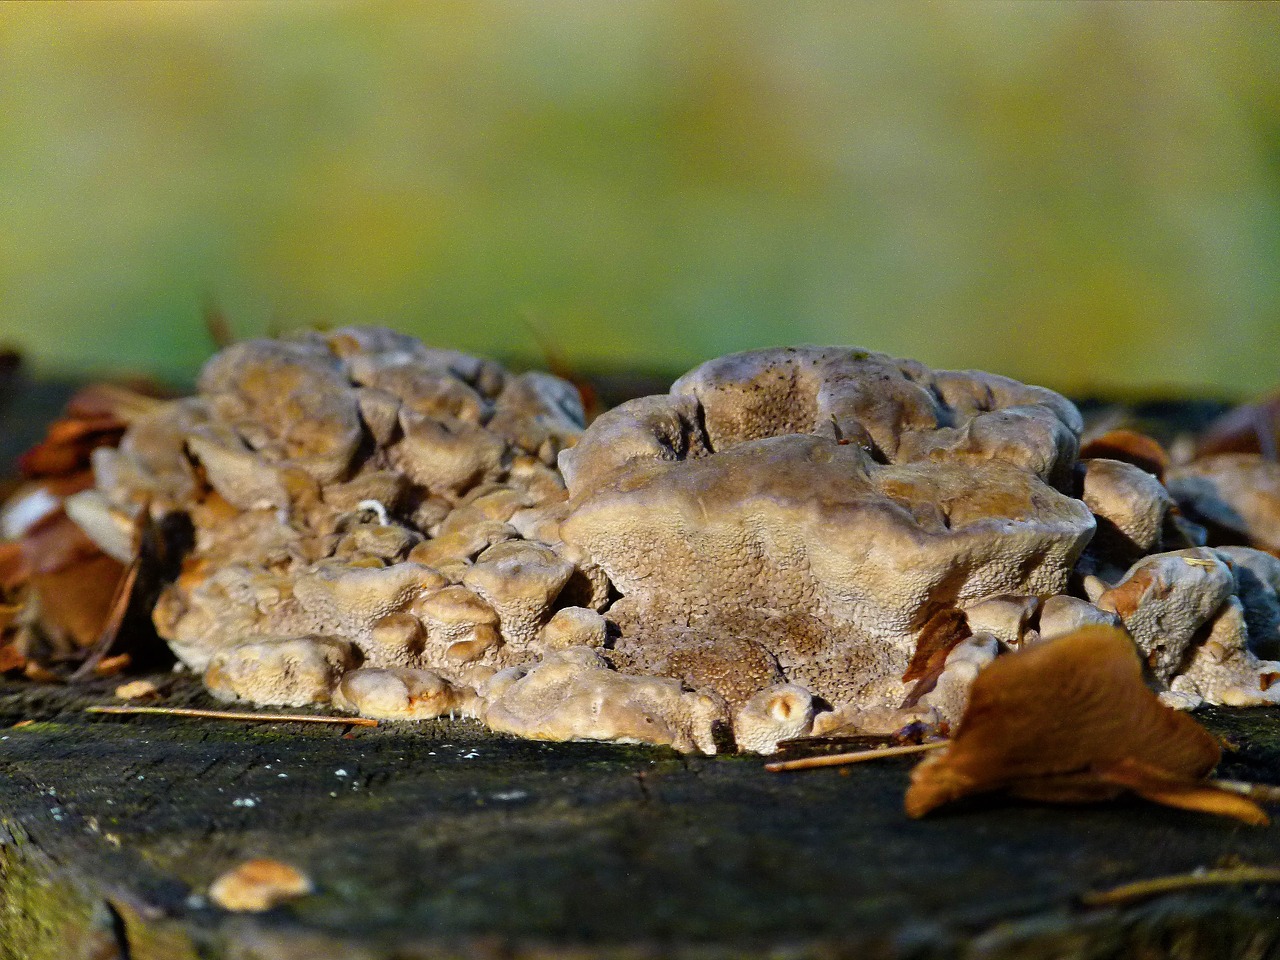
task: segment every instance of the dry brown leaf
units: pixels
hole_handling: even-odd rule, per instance
[[[1109,799],[1138,784],[1149,799],[1180,806],[1210,807],[1196,792],[1221,757],[1218,742],[1189,716],[1164,706],[1145,684],[1134,643],[1122,629],[1091,625],[1068,635],[997,659],[978,676],[972,687],[969,704],[948,749],[916,766],[904,804],[909,815],[917,818],[942,805],[978,793],[1003,790],[1019,797],[1054,802],[1084,802]],[[1226,804],[1209,812],[1226,812]]]
[[[14,641],[0,646],[0,674],[24,669],[27,664],[27,659]]]
[[[5,631],[16,622],[23,609],[22,603],[6,603],[0,600],[0,634]]]
[[[62,509],[58,508],[34,525],[19,542],[25,569],[29,575],[55,573],[84,560],[99,556],[103,553],[66,514]]]
[[[1234,408],[1216,419],[1207,427],[1197,442],[1195,456],[1199,458],[1229,453],[1257,453],[1270,460],[1277,460],[1277,449],[1280,445],[1280,391],[1254,403]]]
[[[1215,786],[1212,781],[1186,781],[1134,760],[1130,759],[1096,769],[1099,779],[1121,786],[1146,799],[1169,806],[1235,818],[1251,825],[1266,826],[1270,821],[1266,813],[1258,804],[1244,796]]]
[[[258,912],[270,909],[288,900],[310,893],[313,889],[310,879],[300,871],[286,863],[264,858],[247,861],[219,876],[209,888],[209,897],[217,905],[229,911],[246,912]]]
[[[903,709],[914,706],[921,698],[933,689],[944,668],[947,657],[954,647],[972,635],[965,613],[957,608],[946,608],[931,616],[922,629],[912,659],[902,677],[903,682],[917,681],[902,704]]]
[[[149,384],[141,384],[141,390],[110,384],[91,384],[77,392],[67,403],[61,416],[50,425],[43,440],[25,452],[19,459],[18,465],[22,474],[29,478],[61,478],[89,468],[91,451],[102,446],[117,446],[130,422],[155,409],[163,401],[156,398],[165,392]]]
[[[22,584],[27,578],[29,574],[21,543],[16,541],[0,543],[0,591],[6,591],[14,589]]]
[[[52,424],[44,440],[24,453],[18,460],[19,471],[28,478],[39,478],[49,476],[63,476],[87,468],[92,450],[102,446],[116,446],[124,433],[125,424],[113,417],[94,417],[82,419],[61,419]]]
[[[101,553],[53,572],[33,575],[31,583],[39,598],[42,626],[47,630],[55,631],[69,637],[77,648],[85,649],[95,644],[112,615],[121,579],[128,571],[117,561]]]
[[[1170,463],[1170,458],[1159,442],[1144,434],[1126,429],[1114,429],[1083,444],[1079,454],[1080,459],[1104,458],[1126,462],[1153,474],[1162,481]]]

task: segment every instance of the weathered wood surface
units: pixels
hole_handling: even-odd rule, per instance
[[[1080,893],[1135,879],[1234,861],[1280,864],[1280,828],[1258,828],[1133,802],[1079,809],[984,801],[919,823],[907,820],[900,809],[911,758],[793,775],[767,775],[756,757],[682,757],[666,750],[587,744],[539,744],[490,735],[468,722],[354,728],[84,715],[86,702],[109,702],[110,682],[83,690],[13,684],[0,690],[0,814],[3,824],[0,958],[182,958],[657,957],[1261,957],[1280,954],[1280,891],[1244,888],[1174,895],[1120,909],[1086,910],[1076,904]],[[318,892],[261,916],[232,915],[209,906],[203,893],[220,870],[254,856],[273,856],[306,870]],[[1224,764],[1225,776],[1280,780],[1280,711],[1208,714],[1207,721],[1237,747]],[[209,703],[189,680],[170,692],[167,703]]]

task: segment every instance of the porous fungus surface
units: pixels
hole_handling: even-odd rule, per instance
[[[586,426],[576,389],[547,373],[513,374],[494,364],[373,327],[235,344],[208,362],[196,396],[165,404],[131,426],[118,448],[94,452],[97,495],[117,519],[145,512],[185,546],[180,572],[163,588],[152,619],[179,657],[222,698],[294,705],[319,701],[389,720],[460,714],[522,737],[646,742],[709,752],[728,743],[767,753],[782,739],[838,728],[890,729],[912,718],[958,720],[976,675],[1005,650],[1044,642],[1088,623],[1122,623],[1133,636],[1165,698],[1179,705],[1270,701],[1271,663],[1256,656],[1280,624],[1279,575],[1252,549],[1201,550],[1159,477],[1141,465],[1098,457],[1077,461],[1082,422],[1074,406],[1053,392],[982,372],[950,372],[847,347],[762,350],[713,360],[679,379],[668,394],[631,400]]]
[[[560,534],[600,564],[622,596],[608,611],[622,631],[611,656],[619,668],[679,676],[695,687],[715,689],[736,706],[775,682],[796,683],[835,706],[896,707],[909,692],[902,678],[926,623],[934,613],[1008,594],[1040,596],[1061,593],[1096,524],[1085,504],[1052,486],[1069,481],[1080,429],[1077,411],[1057,394],[990,375],[934,372],[916,363],[853,350],[793,349],[742,354],[710,362],[677,381],[667,398],[648,397],[607,412],[560,461],[572,496]]]

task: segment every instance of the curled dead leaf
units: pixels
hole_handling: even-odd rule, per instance
[[[1196,459],[1227,453],[1257,453],[1270,460],[1276,460],[1280,441],[1280,391],[1253,403],[1236,407],[1213,421],[1205,430],[1198,440],[1195,452]]]
[[[903,682],[917,681],[902,704],[903,709],[915,706],[919,700],[933,689],[945,666],[947,656],[960,643],[972,635],[965,612],[955,608],[946,608],[932,615],[922,627],[912,659],[902,677]]]
[[[258,912],[267,910],[289,900],[310,893],[313,888],[310,879],[303,873],[290,865],[274,860],[263,858],[246,861],[219,876],[209,887],[209,897],[217,905],[229,911],[246,912]]]
[[[23,670],[27,664],[27,659],[14,641],[0,646],[0,674]]]
[[[1102,458],[1127,462],[1152,474],[1162,481],[1171,459],[1159,442],[1144,434],[1126,429],[1113,429],[1085,443],[1079,453],[1081,459]]]
[[[1266,823],[1266,815],[1254,802],[1212,787],[1205,779],[1221,757],[1218,742],[1188,715],[1164,706],[1145,683],[1135,646],[1123,629],[1090,625],[1065,636],[997,659],[974,680],[968,706],[947,749],[917,765],[904,801],[908,816],[920,817],[942,805],[975,794],[1001,790],[1018,797],[1053,802],[1086,802],[1110,799],[1127,790],[1159,803],[1231,816],[1249,823]]]

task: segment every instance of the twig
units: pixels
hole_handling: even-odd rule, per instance
[[[72,675],[71,680],[77,681],[92,675],[99,664],[115,643],[131,603],[141,564],[141,557],[136,557],[126,569],[115,589],[108,616],[88,656],[80,666]]]
[[[914,744],[844,753],[814,756],[765,764],[765,770],[771,772],[779,772],[850,764],[872,760],[927,752],[947,746],[949,742],[944,740],[918,744]]]
[[[1206,782],[1210,785],[1229,792],[1238,794],[1263,803],[1280,803],[1280,786],[1240,781],[1220,779],[1214,779]]]
[[[1238,866],[1151,878],[1122,885],[1108,890],[1086,893],[1080,899],[1083,905],[1091,907],[1118,905],[1174,892],[1202,887],[1248,884],[1280,884],[1280,868],[1268,867]]]
[[[319,715],[259,713],[253,712],[208,710],[204,709],[134,706],[96,705],[84,708],[87,713],[122,715],[144,714],[247,721],[286,722],[302,722],[373,727],[378,725],[378,720],[361,717],[343,717]]]

